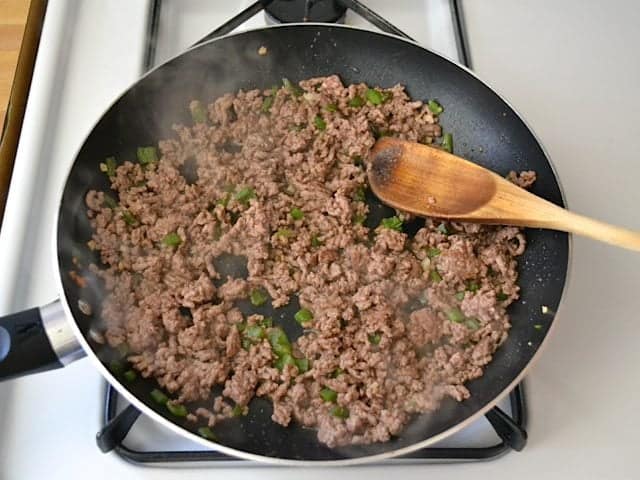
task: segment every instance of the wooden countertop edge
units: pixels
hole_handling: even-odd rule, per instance
[[[32,0],[30,4],[22,42],[13,81],[5,118],[0,140],[0,229],[2,225],[2,219],[7,198],[8,190],[16,154],[35,62],[47,5],[47,0]]]

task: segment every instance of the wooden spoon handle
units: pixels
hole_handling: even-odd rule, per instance
[[[585,236],[614,245],[636,251],[640,251],[640,233],[627,229],[615,226],[584,216],[574,213],[536,196],[517,187],[513,187],[519,190],[518,209],[508,209],[509,213],[513,210],[518,212],[516,218],[503,219],[503,223],[528,227],[554,229]],[[507,194],[512,190],[511,186],[506,190]],[[506,202],[500,202],[501,206]]]
[[[640,233],[612,225],[571,212],[518,187],[496,175],[492,174],[498,188],[495,196],[485,205],[470,214],[470,218],[476,217],[478,222],[490,218],[495,220],[489,223],[501,223],[529,227],[546,228],[568,232],[585,236],[614,245],[636,251],[640,251]]]
[[[640,233],[630,230],[612,225],[593,219],[568,211],[559,207],[555,207],[558,211],[554,213],[553,217],[549,219],[546,228],[548,228],[565,231],[585,236],[617,246],[640,252]]]

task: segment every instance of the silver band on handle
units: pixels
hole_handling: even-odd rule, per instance
[[[70,326],[60,300],[59,299],[40,308],[40,313],[44,329],[53,350],[57,356],[61,364],[65,366],[74,361],[86,355]]]

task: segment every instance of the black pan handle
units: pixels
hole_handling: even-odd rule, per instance
[[[66,319],[61,303],[58,300],[47,305],[30,309],[0,318],[0,381],[49,370],[59,368],[84,355],[84,352],[77,341]]]

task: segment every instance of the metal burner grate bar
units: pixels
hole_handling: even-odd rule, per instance
[[[385,32],[390,33],[410,40],[414,40],[412,38],[372,10],[356,0],[338,0],[340,4],[349,9],[380,29]]]
[[[512,413],[510,417],[496,407],[487,414],[487,418],[502,439],[500,443],[487,447],[428,447],[411,453],[405,456],[386,460],[384,464],[421,463],[455,463],[473,461],[482,461],[495,459],[513,450],[521,450],[526,444],[526,405],[523,385],[519,384],[509,395],[510,405]],[[140,451],[127,447],[124,442],[127,433],[137,418],[135,407],[130,406],[118,413],[118,402],[121,398],[114,387],[107,385],[104,418],[105,429],[98,433],[99,445],[105,451],[103,447],[107,445],[116,453],[129,461],[140,464],[198,463],[207,462],[220,466],[233,464],[244,465],[254,465],[254,462],[234,458],[214,450],[172,451]]]

